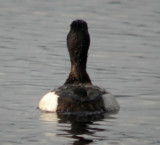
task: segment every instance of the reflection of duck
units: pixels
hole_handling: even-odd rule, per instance
[[[93,124],[93,120],[96,121],[96,120],[99,121],[105,116],[99,114],[97,115],[91,115],[84,117],[85,116],[69,115],[58,115],[59,121],[59,123],[71,123],[71,127],[63,129],[60,130],[66,132],[63,134],[58,134],[56,135],[64,136],[64,134],[67,134],[67,136],[71,135],[71,138],[76,140],[73,143],[73,145],[85,145],[94,142],[96,140],[102,140],[107,139],[100,136],[99,136],[94,135],[98,132],[103,132],[106,130],[101,128],[100,129],[99,125],[94,125]],[[95,126],[93,128],[92,125]],[[71,122],[68,122],[69,121]]]
[[[116,118],[107,114],[101,114],[85,116],[71,115],[62,114],[50,113],[41,113],[40,118],[41,122],[44,126],[45,130],[45,134],[47,134],[46,132],[50,132],[50,133],[54,135],[56,134],[56,136],[61,138],[62,136],[62,140],[66,143],[64,144],[83,145],[85,145],[94,142],[100,141],[104,141],[108,139],[107,136],[106,132],[108,132],[110,131],[109,126],[107,128],[106,120],[109,121],[116,119]],[[68,141],[73,141],[69,143],[68,142]],[[53,136],[50,137],[53,139]],[[68,138],[70,139],[72,140],[68,140]],[[67,142],[64,141],[66,140]]]
[[[74,20],[71,25],[71,29],[67,37],[67,45],[70,57],[71,63],[71,71],[66,81],[63,86],[60,87],[51,91],[42,98],[38,106],[40,110],[44,111],[61,113],[70,114],[74,114],[76,113],[85,115],[92,114],[97,114],[105,112],[117,112],[119,109],[119,105],[114,97],[103,89],[100,88],[96,86],[92,85],[90,78],[87,72],[86,71],[86,66],[88,51],[90,43],[90,39],[88,31],[88,27],[86,22],[82,20]]]
[[[95,134],[96,131],[97,133],[97,131],[94,127],[94,130],[90,130],[89,127],[89,125],[93,124],[90,122],[86,123],[88,122],[72,122],[71,127],[71,129],[67,130],[61,130],[64,131],[68,134],[72,135],[71,139],[72,138],[76,140],[74,141],[73,145],[85,145],[90,143],[94,141],[93,140],[92,138],[83,137],[83,135],[89,135],[91,136]]]

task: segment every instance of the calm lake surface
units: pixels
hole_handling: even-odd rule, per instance
[[[84,145],[88,144],[95,145],[159,145],[160,143],[160,0],[98,0],[83,0],[79,1],[73,0],[63,0],[59,1],[53,0],[0,0],[0,145],[29,145],[27,144],[35,145]],[[69,26],[72,21],[81,18],[88,22],[91,39],[87,69],[92,80],[93,84],[101,86],[111,93],[116,96],[121,108],[118,114],[110,115],[105,114],[103,119],[83,121],[78,122],[58,117],[55,113],[43,113],[37,110],[37,105],[42,96],[50,90],[62,85],[66,79],[70,70],[70,64],[69,57],[66,46],[66,37],[69,30]]]

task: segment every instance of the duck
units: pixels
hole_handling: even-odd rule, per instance
[[[104,89],[98,86],[92,84],[91,80],[86,70],[87,65],[86,67],[87,62],[88,52],[90,44],[90,36],[88,30],[88,26],[86,21],[79,19],[73,21],[70,25],[70,30],[67,36],[67,46],[70,58],[71,65],[71,69],[68,77],[62,86],[61,86],[50,91],[45,95],[42,97],[38,105],[38,109],[45,112],[55,112],[58,114],[91,114],[91,115],[95,114],[99,114],[107,112],[109,113],[114,112],[118,112],[120,108],[120,106],[115,97]]]

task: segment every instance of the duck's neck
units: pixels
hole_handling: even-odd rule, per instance
[[[73,84],[86,83],[91,84],[91,81],[88,74],[87,74],[86,70],[87,56],[90,43],[90,39],[88,31],[88,28],[86,23],[81,21],[76,21],[71,24],[71,29],[67,36],[67,47],[69,52],[71,64],[71,71],[65,83],[66,84]]]
[[[84,64],[85,65],[81,64],[72,64],[71,62],[71,71],[65,83],[66,84],[74,84],[83,83],[92,84],[89,76],[87,72],[86,71],[86,65]]]

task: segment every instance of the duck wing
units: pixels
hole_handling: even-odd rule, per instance
[[[118,112],[120,108],[120,106],[115,97],[111,94],[107,93],[108,94],[103,94],[102,97],[105,108],[105,111],[108,112]]]

